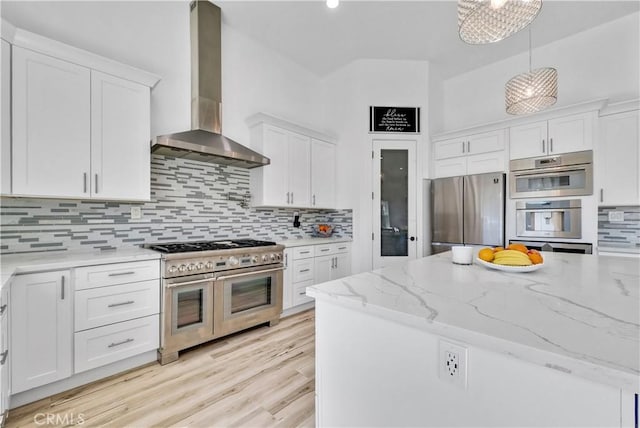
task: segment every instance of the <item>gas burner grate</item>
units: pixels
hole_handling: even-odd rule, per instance
[[[247,248],[269,246],[275,245],[274,242],[249,239],[242,239],[238,240],[203,241],[159,244],[148,244],[143,247],[145,248],[168,254],[179,253],[204,251],[225,250],[240,248]]]

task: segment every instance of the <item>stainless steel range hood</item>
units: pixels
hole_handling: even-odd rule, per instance
[[[208,1],[193,1],[190,6],[191,68],[191,130],[157,137],[151,148],[152,153],[213,163],[252,168],[268,165],[271,161],[262,155],[221,134],[221,9]]]

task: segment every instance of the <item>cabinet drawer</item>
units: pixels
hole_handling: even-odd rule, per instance
[[[301,247],[294,247],[293,250],[293,259],[295,260],[307,258],[314,257],[314,246],[305,246]]]
[[[350,243],[332,243],[330,244],[324,244],[316,246],[315,253],[316,257],[341,253],[348,252],[350,251]]]
[[[335,248],[335,253],[343,253],[350,252],[351,247],[351,243],[349,242],[345,242],[343,243],[339,243],[333,244]]]
[[[158,314],[146,317],[75,333],[75,374],[98,367],[148,351],[157,349],[159,345],[159,317]]]
[[[133,262],[100,265],[85,267],[75,269],[75,290],[79,290],[126,283],[142,281],[154,279],[158,279],[160,274],[160,267],[159,260],[151,260],[147,261]]]
[[[306,288],[314,284],[314,280],[308,280],[295,284],[294,288],[293,303],[294,306],[300,305],[314,300],[313,298],[306,295]]]
[[[75,332],[159,313],[160,287],[159,279],[134,283],[75,291]]]
[[[293,282],[296,283],[301,281],[312,280],[314,276],[314,259],[303,259],[301,260],[294,260],[293,267]]]

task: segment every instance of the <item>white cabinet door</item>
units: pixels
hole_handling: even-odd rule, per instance
[[[494,172],[503,172],[506,168],[505,151],[497,151],[495,152],[484,153],[467,156],[467,170],[466,174],[470,175],[475,174]]]
[[[12,72],[12,111],[13,117],[12,163],[13,193],[21,195],[83,197],[89,196],[88,179],[90,164],[90,75],[89,69],[28,50],[13,46]]]
[[[434,145],[434,159],[437,160],[449,158],[454,157],[462,156],[466,154],[467,148],[466,144],[467,140],[463,138],[456,138],[458,139],[453,139],[435,142]]]
[[[11,283],[11,312],[10,333],[12,360],[11,371],[12,393],[14,394],[68,377],[72,371],[72,339],[73,331],[72,318],[73,310],[69,271],[48,272],[16,276]]]
[[[466,154],[470,155],[491,152],[504,151],[505,145],[505,130],[494,131],[485,133],[472,135],[467,138],[467,143]]]
[[[523,158],[543,156],[547,154],[548,147],[547,134],[547,121],[542,121],[519,126],[511,127],[509,131],[510,159],[519,159]]]
[[[434,178],[438,178],[445,177],[465,175],[467,174],[467,156],[458,157],[440,160],[436,160],[434,163]]]
[[[314,279],[314,283],[317,284],[329,281],[332,279],[332,274],[334,263],[334,255],[327,255],[323,256],[315,257],[314,261],[314,270],[315,274]]]
[[[150,200],[150,89],[146,86],[95,71],[91,71],[91,193],[94,198],[141,200]]]
[[[0,111],[1,115],[0,170],[0,194],[11,194],[11,102],[11,96],[10,92],[11,84],[11,77],[10,44],[1,39],[1,80],[0,86],[1,104]]]
[[[594,113],[586,113],[553,119],[548,121],[548,135],[549,139],[548,150],[549,155],[579,151],[588,150],[592,149],[593,129],[592,131]]]
[[[11,393],[10,384],[9,369],[11,361],[13,357],[9,355],[9,333],[8,329],[9,295],[9,286],[5,286],[1,291],[0,300],[0,417],[1,418],[0,426],[4,426],[6,421],[5,419],[9,406],[9,398]]]
[[[334,268],[332,274],[332,279],[338,279],[347,276],[351,275],[351,257],[350,253],[340,253],[335,255]]]
[[[312,188],[311,205],[315,208],[335,208],[335,184],[336,180],[335,175],[336,150],[334,144],[329,143],[319,140],[313,139],[311,145],[311,184]]]
[[[640,137],[639,133],[640,119],[639,111],[633,111],[601,117],[601,135],[596,163],[598,174],[597,180],[599,181],[601,190],[598,196],[600,205],[640,205],[640,147]]]
[[[283,311],[293,306],[293,279],[292,274],[293,270],[292,266],[293,260],[293,250],[289,248],[284,250],[284,261],[283,284]]]
[[[289,159],[288,136],[286,131],[272,126],[265,125],[263,137],[263,154],[270,159],[270,165],[260,168],[262,173],[263,199],[262,204],[267,205],[276,205],[283,206],[288,204],[287,198],[288,194],[289,178]]]
[[[289,173],[289,179],[290,205],[297,207],[307,207],[311,206],[311,176],[310,172],[311,152],[311,139],[306,136],[289,132],[289,165],[288,169]]]

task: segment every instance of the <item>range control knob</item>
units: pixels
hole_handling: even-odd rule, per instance
[[[168,268],[168,273],[172,274],[177,272],[178,270],[179,269],[175,266],[173,265]]]
[[[268,255],[267,254],[263,254],[265,255],[262,255],[262,260],[263,262],[267,262],[269,259]]]
[[[254,256],[251,258],[251,262],[254,263],[258,263],[258,258],[257,256]]]
[[[204,263],[200,262],[199,264],[198,262],[197,269],[197,270],[201,270],[204,269],[205,266]]]
[[[180,273],[181,272],[185,272],[187,270],[187,266],[183,264],[184,265],[180,265],[178,269]]]
[[[276,257],[278,261],[281,261],[282,259],[282,254],[278,253],[277,255],[276,253]]]
[[[205,267],[209,270],[213,269],[214,266],[212,262],[210,261],[206,263]]]
[[[194,264],[189,264],[187,268],[188,271],[192,271],[196,269],[196,265]]]
[[[272,253],[271,255],[270,253],[270,257],[271,261],[275,261],[276,259],[276,255]]]
[[[238,265],[239,261],[236,257],[232,256],[230,256],[228,260],[228,264],[231,266],[235,266]]]

